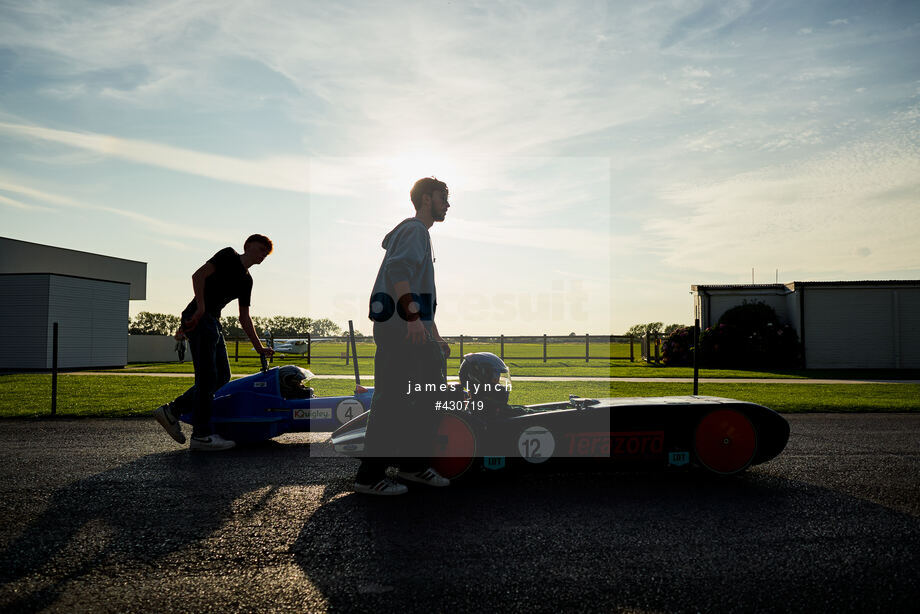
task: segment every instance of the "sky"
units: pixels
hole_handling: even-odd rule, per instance
[[[0,236],[147,262],[147,299],[131,302],[131,311],[178,313],[191,297],[191,273],[217,251],[258,231],[272,238],[276,251],[253,272],[252,315],[326,318],[370,333],[366,304],[382,257],[381,239],[398,221],[415,214],[407,194],[416,178],[435,175],[449,184],[451,207],[446,220],[431,228],[438,290],[438,326],[443,335],[621,334],[638,322],[692,323],[692,284],[920,278],[920,2],[681,2],[459,2],[162,1],[154,2],[50,1],[0,2]]]

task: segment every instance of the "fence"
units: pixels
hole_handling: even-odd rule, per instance
[[[448,336],[444,338],[452,348],[451,359],[458,359],[470,352],[487,351],[495,353],[504,360],[532,360],[546,363],[551,360],[607,361],[620,360],[635,362],[638,358],[652,362],[659,360],[661,335],[641,338],[623,335],[566,335],[510,336],[500,335],[468,335]],[[313,359],[342,360],[347,366],[352,359],[352,350],[347,337],[331,337],[311,338],[307,337],[305,353],[286,354],[281,351],[273,357],[280,360],[305,359],[308,365]],[[362,337],[355,340],[360,347],[367,347],[370,356],[359,352],[358,358],[372,358],[373,337]],[[233,359],[238,362],[240,355],[240,342],[244,342],[244,352],[248,344],[248,339],[228,339],[233,344],[232,351]],[[282,342],[275,340],[276,349],[283,347]]]

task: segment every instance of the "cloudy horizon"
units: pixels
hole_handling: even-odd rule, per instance
[[[621,333],[639,321],[690,322],[690,285],[751,282],[789,281],[920,278],[920,60],[920,6],[907,2],[729,2],[419,3],[183,2],[121,4],[90,1],[30,3],[0,8],[0,235],[148,262],[147,301],[132,301],[131,311],[177,312],[190,299],[190,274],[213,253],[258,231],[275,239],[277,251],[254,271],[253,315],[302,315],[362,323],[385,232],[412,211],[406,192],[416,178],[435,174],[450,185],[452,206],[446,221],[432,228],[439,292],[439,326],[445,334]]]

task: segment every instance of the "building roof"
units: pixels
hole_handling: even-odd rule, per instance
[[[796,281],[784,284],[780,283],[770,284],[707,284],[691,285],[691,291],[695,292],[715,290],[764,290],[773,289],[777,290],[784,289],[791,291],[806,287],[861,287],[916,286],[920,287],[920,280],[863,280],[859,281]]]
[[[28,242],[4,237],[0,237],[0,274],[54,274],[125,283],[130,284],[129,298],[133,300],[142,300],[146,298],[146,263],[137,261]]]

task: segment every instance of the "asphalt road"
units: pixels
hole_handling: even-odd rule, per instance
[[[523,475],[456,484],[442,491],[418,487],[402,498],[370,498],[349,492],[356,461],[331,457],[320,435],[288,435],[263,445],[216,454],[192,454],[172,442],[152,420],[2,420],[0,430],[0,611],[30,612],[311,611],[564,611],[916,611],[920,600],[920,415],[792,415],[790,444],[781,456],[740,476],[719,479],[693,474],[632,473]]]

